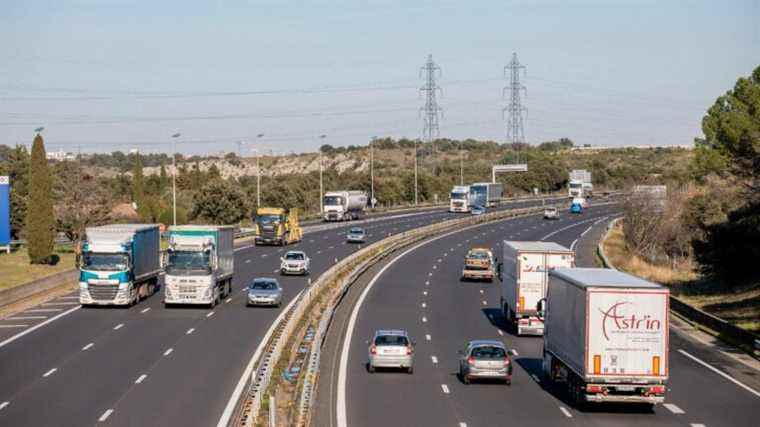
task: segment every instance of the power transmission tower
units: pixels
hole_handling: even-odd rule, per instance
[[[505,78],[509,78],[509,85],[504,88],[504,96],[509,90],[509,105],[502,110],[508,113],[507,120],[507,140],[515,144],[525,142],[523,112],[527,113],[527,109],[521,105],[521,92],[527,96],[527,90],[525,86],[520,83],[520,69],[525,76],[526,66],[519,63],[516,53],[513,53],[511,62],[504,68],[504,74]],[[519,162],[519,152],[518,154],[518,164]]]
[[[439,92],[442,96],[442,90],[436,83],[436,76],[441,77],[441,69],[433,60],[431,55],[429,55],[426,64],[420,68],[420,77],[425,79],[424,85],[420,88],[420,94],[425,96],[425,105],[420,108],[420,112],[423,116],[424,123],[423,134],[423,139],[427,142],[432,143],[439,135],[439,116],[442,116],[443,110],[438,104],[436,96]]]

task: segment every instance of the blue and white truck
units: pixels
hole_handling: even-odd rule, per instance
[[[212,307],[231,294],[234,266],[234,226],[184,225],[170,227],[168,232],[169,242],[166,259],[165,296],[164,303],[166,307],[172,304],[202,304]]]
[[[475,183],[470,185],[470,191],[471,203],[473,206],[492,207],[496,206],[501,200],[503,196],[503,185],[499,183],[483,182],[485,183]]]
[[[159,226],[154,224],[116,224],[87,228],[79,262],[80,276],[79,280],[80,302],[83,306],[92,305],[131,305],[155,293],[159,286],[159,276],[162,272],[161,263]]]

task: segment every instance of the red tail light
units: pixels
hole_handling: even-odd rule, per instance
[[[508,366],[510,363],[510,362],[509,358],[505,358],[504,361],[504,366]]]
[[[475,361],[474,357],[469,357],[467,360],[468,364],[470,364],[471,365],[475,363]]]
[[[657,386],[654,386],[650,387],[649,392],[651,394],[664,394],[665,392],[665,386],[661,385]]]
[[[586,392],[589,393],[599,393],[603,392],[603,390],[602,386],[598,385],[587,385],[586,388]]]
[[[375,354],[377,353],[377,350],[375,345],[372,345],[370,348],[370,353],[374,355]]]

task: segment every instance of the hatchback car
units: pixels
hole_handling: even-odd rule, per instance
[[[290,274],[306,275],[309,274],[310,260],[308,256],[302,251],[288,251],[281,259],[280,273],[283,275]]]
[[[552,207],[550,208],[546,208],[543,215],[544,219],[555,220],[559,219],[559,212],[557,208],[556,207]]]
[[[357,227],[353,227],[347,232],[346,239],[347,243],[364,243],[366,239],[366,235],[365,231],[361,228]]]
[[[508,351],[500,341],[490,340],[475,340],[469,342],[465,350],[459,352],[460,356],[459,374],[461,379],[465,384],[469,384],[473,379],[488,379],[504,381],[507,385],[511,385],[512,365],[510,357],[514,352]]]
[[[413,374],[414,354],[414,344],[409,337],[407,332],[403,330],[377,330],[371,341],[368,341],[369,346],[368,351],[368,361],[367,368],[370,373],[374,373],[377,368],[394,368],[406,370],[408,374]]]
[[[280,307],[282,303],[282,289],[276,279],[272,278],[257,278],[249,285],[246,303],[247,306],[258,305],[262,305]]]

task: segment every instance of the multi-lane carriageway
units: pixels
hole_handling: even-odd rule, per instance
[[[247,364],[280,310],[263,308],[246,308],[243,290],[253,277],[276,276],[280,255],[287,249],[302,249],[312,258],[312,279],[320,274],[337,260],[357,250],[358,246],[345,244],[344,230],[355,223],[348,223],[344,226],[307,233],[301,243],[284,248],[243,246],[236,249],[235,264],[234,295],[212,310],[201,308],[182,308],[164,309],[160,293],[129,309],[117,308],[80,309],[74,293],[0,320],[0,426],[77,426],[99,424],[126,425],[167,425],[208,426],[217,424]],[[439,209],[430,211],[382,216],[368,220],[364,225],[371,242],[393,234],[457,216]],[[286,303],[306,286],[308,277],[284,277],[280,279]],[[513,202],[503,208],[526,207],[540,201]]]
[[[665,404],[655,408],[654,412],[625,405],[607,405],[580,412],[567,403],[562,392],[545,389],[540,382],[542,339],[538,337],[515,337],[504,328],[499,311],[499,283],[463,283],[459,281],[464,253],[472,245],[491,246],[500,255],[502,240],[549,240],[571,248],[590,226],[604,227],[617,208],[613,206],[590,207],[580,218],[564,214],[562,221],[551,222],[532,216],[484,225],[428,241],[393,259],[367,279],[368,286],[356,294],[357,302],[346,314],[346,332],[336,340],[339,346],[330,365],[339,367],[332,372],[323,374],[317,399],[331,398],[329,406],[317,415],[317,424],[335,426],[490,426],[619,425],[658,426],[760,426],[760,392],[724,373],[740,364],[695,341],[675,327],[670,328],[670,380]],[[511,388],[501,384],[463,384],[457,377],[458,351],[471,339],[498,339],[517,351]],[[370,374],[366,371],[367,341],[375,329],[407,329],[416,344],[414,375],[392,372]],[[581,266],[593,257],[579,257]],[[744,372],[757,377],[758,372]]]

